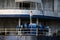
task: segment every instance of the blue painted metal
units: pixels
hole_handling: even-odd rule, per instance
[[[18,17],[25,18],[29,18],[31,16],[29,15],[25,15],[27,14],[22,15],[20,14],[18,15],[0,15],[0,18],[10,18],[8,17],[12,18],[16,18],[14,17],[20,18]],[[42,18],[49,19],[53,19],[60,20],[60,17],[57,17],[49,16],[37,15],[33,15],[32,18]]]

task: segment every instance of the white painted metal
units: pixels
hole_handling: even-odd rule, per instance
[[[60,6],[59,2],[60,2],[59,0],[54,0],[54,13],[52,10],[53,8],[52,7],[53,3],[52,0],[50,1],[51,0],[47,1],[49,0],[43,0],[45,2],[42,2],[42,0],[4,0],[0,0],[0,15],[8,15],[12,14],[10,15],[19,14],[29,14],[30,11],[34,12],[33,13],[33,15],[40,15],[51,16],[60,17],[59,4]],[[34,10],[30,10],[24,9],[26,10],[22,9],[24,10],[19,9],[19,2],[25,2],[23,1],[28,2],[34,2],[36,7],[35,8]],[[41,5],[41,10],[37,10],[39,9],[37,5],[37,3],[40,3]],[[42,9],[44,11],[44,15],[42,12]],[[33,6],[33,8],[34,8],[34,7]],[[31,7],[31,9],[32,9],[32,8]],[[44,8],[45,9],[43,9],[43,8]],[[4,12],[3,13],[3,11],[4,11]],[[58,11],[59,11],[59,12],[58,13]]]
[[[16,5],[15,0],[0,0],[0,9],[15,9],[16,7]]]
[[[30,24],[32,24],[32,11],[30,11]]]
[[[54,0],[54,10],[56,13],[58,6],[58,0]]]
[[[39,21],[37,17],[36,22],[37,26],[39,22]]]
[[[31,11],[32,11],[32,14],[35,15],[42,15],[42,12],[38,10],[25,10],[15,9],[7,9],[9,10],[6,9],[4,10],[0,10],[0,15],[13,15],[22,14],[26,15],[27,13],[29,16],[30,12]]]
[[[24,2],[22,1],[31,2],[35,2],[40,3],[42,1],[40,0],[15,0],[15,2]]]
[[[19,28],[21,24],[21,19],[19,17]]]
[[[18,36],[19,35],[21,35],[21,31],[19,31],[20,30],[22,29],[18,28]],[[19,27],[21,27],[21,19],[19,17]]]

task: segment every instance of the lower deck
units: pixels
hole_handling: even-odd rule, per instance
[[[7,35],[7,32],[10,32],[14,35],[20,35],[19,29],[17,32],[17,26],[22,26],[23,28],[23,24],[26,24],[24,23],[29,24],[30,24],[30,19],[28,18],[0,18],[0,35],[5,34],[3,35]],[[40,19],[32,18],[32,23],[40,24],[46,26],[46,25],[49,26],[49,32],[46,34],[51,36],[55,33],[56,33],[60,32],[60,21],[58,20],[45,19]]]

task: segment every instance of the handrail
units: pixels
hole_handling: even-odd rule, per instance
[[[18,28],[22,30],[16,30],[16,31],[11,30],[11,31],[5,30],[5,31],[0,31],[0,32],[4,32],[7,33],[8,32],[18,33],[18,32],[21,32],[21,34],[18,34],[24,36],[24,35],[27,36],[28,35],[28,36],[34,35],[34,36],[37,36],[37,35],[43,35],[43,34],[41,34],[41,32],[39,31],[39,28]],[[46,33],[46,32],[43,32],[43,33]],[[39,32],[40,32],[40,33]]]

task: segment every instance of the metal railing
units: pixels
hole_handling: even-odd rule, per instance
[[[5,32],[5,36],[7,33],[7,32],[12,33],[16,35],[25,36],[36,36],[40,35],[44,35],[49,31],[42,29],[44,30],[42,30],[38,28],[17,28],[16,30],[14,29],[10,31],[11,30],[7,31],[9,30],[0,31],[0,33]],[[7,27],[6,29],[8,29]]]

